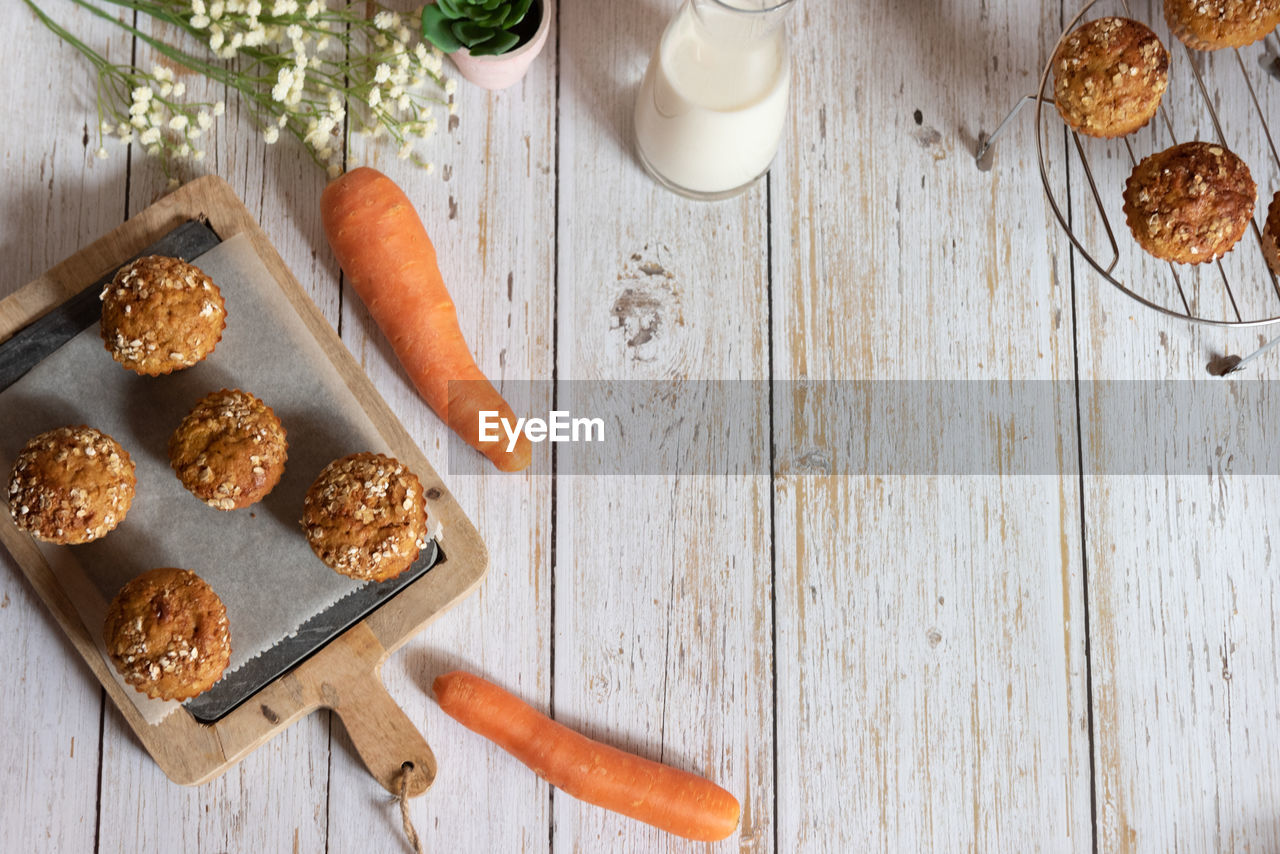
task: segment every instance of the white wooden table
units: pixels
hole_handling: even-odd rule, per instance
[[[393,658],[384,673],[392,693],[434,746],[441,768],[435,789],[412,806],[428,852],[689,850],[694,846],[552,791],[512,759],[443,716],[427,692],[432,675],[459,665],[485,674],[590,735],[712,776],[743,800],[742,833],[716,851],[1268,851],[1280,849],[1280,717],[1273,534],[1280,525],[1280,491],[1274,479],[1208,472],[1194,477],[1078,475],[1077,382],[1105,378],[1202,378],[1208,351],[1249,348],[1258,335],[1196,330],[1138,308],[1077,263],[1042,200],[1028,120],[1001,142],[993,172],[974,169],[973,140],[1034,84],[1064,10],[982,0],[804,0],[794,17],[795,99],[782,152],[770,177],[737,201],[701,205],[667,194],[644,175],[628,149],[634,89],[675,0],[562,0],[552,39],[523,85],[498,95],[460,87],[460,123],[436,140],[434,177],[364,147],[348,153],[401,181],[425,217],[479,364],[492,378],[991,379],[1057,380],[1065,392],[1056,474],[826,477],[784,454],[772,476],[563,478],[540,475],[462,477],[451,486],[488,541],[493,565],[484,587]],[[7,851],[403,851],[397,811],[359,764],[335,718],[314,714],[212,784],[189,790],[169,783],[128,733],[6,554],[0,558],[0,847]],[[3,126],[2,297],[160,196],[165,182],[146,158],[95,160],[90,71],[19,3],[4,7],[8,117]],[[447,432],[415,395],[358,301],[344,291],[319,226],[320,173],[292,145],[263,146],[231,100],[202,167],[230,180],[429,457],[445,456]],[[88,41],[128,58],[131,41],[56,0],[44,2]],[[618,297],[641,288],[662,320],[645,342]],[[658,285],[638,269],[651,262],[672,274]]]

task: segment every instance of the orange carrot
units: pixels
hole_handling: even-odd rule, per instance
[[[582,800],[626,815],[687,839],[717,842],[733,833],[739,824],[740,806],[732,794],[706,779],[596,742],[546,717],[503,689],[473,674],[455,670],[436,678],[432,686],[442,710],[462,724],[498,744],[554,786]]]
[[[323,191],[321,204],[324,232],[345,274],[388,340],[422,398],[459,436],[504,471],[520,471],[531,463],[531,444],[522,431],[512,451],[501,429],[497,441],[480,440],[479,412],[494,411],[511,424],[517,423],[511,408],[477,367],[459,329],[455,308],[438,269],[435,250],[409,199],[393,181],[373,168],[360,167],[331,182]]]

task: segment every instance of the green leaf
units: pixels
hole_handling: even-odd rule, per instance
[[[506,14],[505,10],[490,11],[481,9],[471,16],[471,20],[478,24],[495,29],[501,28]]]
[[[532,4],[532,0],[514,0],[510,7],[509,13],[503,24],[504,28],[509,29],[522,21],[527,14]]]
[[[496,55],[505,53],[518,43],[519,37],[512,33],[506,32],[497,32],[490,38],[468,49],[472,56]]]
[[[422,36],[445,53],[453,53],[462,47],[462,43],[454,36],[450,28],[452,23],[438,5],[425,5],[422,14]]]
[[[452,28],[453,34],[470,50],[483,43],[495,33],[492,28],[484,27],[470,21],[461,21],[455,23]]]
[[[436,4],[443,13],[445,17],[455,20],[467,17],[466,12],[465,5],[460,5],[457,0],[437,0]]]
[[[481,4],[485,10],[492,11],[505,4],[508,0],[481,0]]]

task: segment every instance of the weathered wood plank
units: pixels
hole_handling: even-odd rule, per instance
[[[96,161],[92,70],[72,48],[59,42],[23,4],[13,4],[5,15],[6,57],[11,64],[8,108],[12,117],[0,169],[7,190],[1,210],[5,265],[0,284],[2,298],[120,222],[124,212],[125,160]],[[0,803],[6,848],[28,851],[92,851],[96,830],[97,773],[102,699],[99,687],[7,553],[0,555],[0,643],[7,652],[0,663],[0,680],[6,685],[4,709],[10,732],[0,747]],[[110,26],[69,5],[57,7],[57,20],[99,46],[109,58],[128,57],[129,41],[112,34]],[[49,75],[49,67],[64,67],[63,74]]]
[[[1249,476],[1257,468],[1242,452],[1243,436],[1275,437],[1256,384],[1275,380],[1278,360],[1264,356],[1245,375],[1223,381],[1208,376],[1205,364],[1222,353],[1246,354],[1280,329],[1235,331],[1197,327],[1140,307],[1077,263],[1080,368],[1086,457],[1093,455],[1101,467],[1085,481],[1086,558],[1089,572],[1099,850],[1133,852],[1277,849],[1280,835],[1274,804],[1280,799],[1280,773],[1275,611],[1280,590],[1271,567],[1279,497],[1272,478]],[[1259,207],[1265,211],[1280,176],[1230,52],[1199,59],[1231,148],[1247,162],[1259,187]],[[1158,2],[1131,3],[1134,15],[1148,22],[1170,48],[1173,62],[1165,107],[1179,141],[1213,138],[1214,130],[1181,45],[1168,34]],[[1280,304],[1258,258],[1252,234],[1223,261],[1243,316],[1280,313]],[[1143,293],[1170,305],[1181,305],[1167,265],[1145,258],[1120,220],[1121,273]],[[1226,318],[1234,314],[1217,269],[1178,267],[1194,311]],[[1086,147],[1112,211],[1131,168],[1127,153],[1098,145]],[[1133,467],[1144,476],[1115,477],[1117,430],[1137,431],[1153,452]],[[1261,45],[1240,51],[1270,117],[1280,116],[1280,97],[1260,67]],[[1196,413],[1190,390],[1227,382],[1239,390],[1213,413]],[[1135,152],[1140,158],[1173,142],[1162,122],[1136,135]],[[1103,240],[1098,220],[1091,217],[1080,223],[1087,241]],[[1144,380],[1145,384],[1117,385],[1116,380]]]
[[[1012,452],[978,469],[940,477],[849,473],[833,455],[834,477],[815,473],[811,462],[852,430],[915,432],[945,428],[955,413],[941,412],[920,423],[844,424],[810,420],[796,435],[776,433],[780,472],[776,490],[779,850],[1090,850],[1091,829],[1078,488],[1076,478],[1069,296],[1065,244],[1051,229],[1036,180],[1029,125],[1018,125],[999,146],[996,170],[980,173],[971,161],[975,138],[1033,86],[1047,33],[1057,31],[1057,9],[1030,16],[1021,8],[958,0],[928,12],[889,2],[839,8],[804,3],[797,11],[795,104],[783,168],[774,170],[774,363],[779,380],[929,380],[927,391],[964,379],[1041,380],[1052,450],[1037,475],[999,474]],[[1027,427],[995,421],[989,434],[954,436],[955,444],[991,443],[1000,429],[1014,439]]]
[[[168,846],[194,851],[239,850],[282,851],[322,851],[326,843],[329,751],[328,714],[311,715],[262,747],[232,771],[212,783],[191,790],[170,783],[128,733],[118,715],[108,709],[102,768],[103,790],[100,833],[102,850],[154,850]],[[228,109],[204,140],[207,152],[204,162],[181,165],[176,175],[183,181],[208,172],[223,176],[233,187],[275,245],[286,264],[330,320],[337,321],[336,265],[324,249],[317,202],[326,178],[299,147],[288,141],[268,147],[227,91],[195,75],[185,75],[188,101],[227,99]],[[133,146],[129,211],[139,211],[166,192],[166,180],[158,164]],[[148,69],[154,59],[145,45],[139,45],[137,63]]]
[[[436,752],[439,769],[436,785],[411,807],[425,849],[476,852],[537,850],[545,846],[550,822],[546,786],[497,748],[442,714],[429,695],[433,676],[459,666],[485,675],[542,707],[549,695],[551,493],[544,445],[536,453],[538,474],[502,475],[482,459],[478,470],[450,455],[474,453],[450,447],[450,432],[415,393],[384,338],[354,294],[346,288],[342,303],[343,338],[479,527],[490,553],[490,571],[479,591],[393,656],[383,671],[385,684]],[[413,201],[437,250],[441,270],[457,308],[461,329],[480,366],[501,390],[523,389],[528,380],[549,378],[552,372],[555,163],[555,31],[522,84],[492,95],[460,80],[456,123],[441,112],[439,135],[419,148],[437,168],[433,175],[395,158],[395,150],[354,139],[348,165],[372,165],[397,180]],[[399,850],[404,846],[398,811],[347,748],[345,733],[335,724],[329,814],[330,850]],[[446,59],[446,74],[460,78]]]
[[[674,474],[677,451],[648,469],[658,474],[560,478],[557,485],[557,537],[554,712],[557,718],[611,744],[708,776],[734,793],[742,803],[742,826],[730,843],[745,851],[773,851],[773,786],[769,494],[766,468],[738,475]],[[616,383],[623,398],[627,382],[676,379],[765,380],[768,374],[768,300],[766,189],[763,182],[735,200],[713,204],[688,201],[664,190],[644,173],[632,154],[632,113],[637,86],[674,4],[596,4],[576,1],[563,3],[559,254],[560,270],[558,375],[562,380]],[[557,794],[554,799],[554,850],[682,850],[688,844],[653,829]],[[726,426],[712,410],[695,426],[723,442],[767,447],[767,405],[745,408],[741,421]]]

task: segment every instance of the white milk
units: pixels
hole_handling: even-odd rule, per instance
[[[772,25],[764,35],[751,32],[759,24],[743,14],[686,5],[667,28],[643,80],[635,112],[635,126],[639,153],[646,166],[672,188],[703,196],[731,195],[764,173],[775,155],[781,136],[787,107],[790,79],[790,62],[783,29]]]

